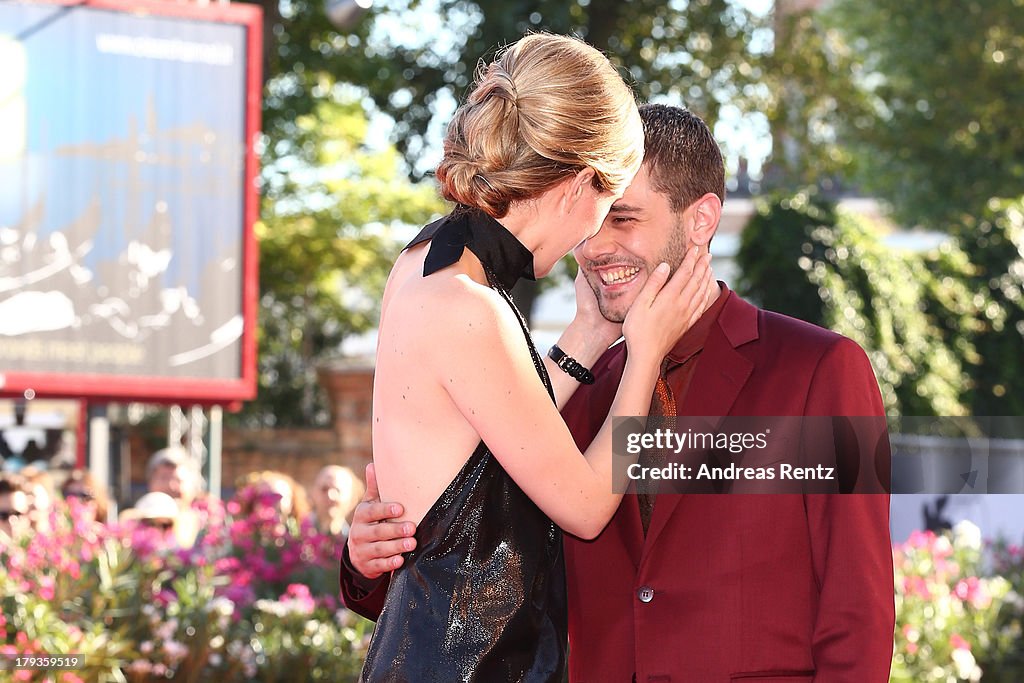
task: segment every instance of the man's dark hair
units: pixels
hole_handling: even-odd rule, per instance
[[[724,162],[721,151],[710,130],[703,120],[685,108],[655,104],[646,104],[639,107],[645,131],[645,159],[654,188],[668,197],[673,211],[680,212],[707,193],[715,193],[723,203],[726,195]]]

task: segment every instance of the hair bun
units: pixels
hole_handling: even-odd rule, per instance
[[[478,67],[475,84],[464,105],[457,110],[449,126],[444,145],[444,157],[435,172],[444,198],[481,209],[498,219],[504,216],[512,203],[537,197],[570,175],[590,166],[595,172],[595,187],[602,191],[622,189],[640,165],[643,154],[643,130],[632,93],[604,55],[578,39],[546,34],[529,34],[498,54],[494,62]]]

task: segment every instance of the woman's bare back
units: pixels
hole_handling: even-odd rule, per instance
[[[430,244],[422,244],[403,252],[393,268],[384,293],[378,343],[373,396],[373,453],[379,486],[384,499],[403,501],[405,518],[418,523],[465,463],[479,442],[480,437],[449,396],[445,384],[455,381],[452,376],[442,377],[444,367],[458,351],[458,339],[453,330],[440,328],[438,306],[458,307],[460,298],[469,289],[487,289],[487,285],[474,281],[470,273],[475,264],[480,278],[482,271],[470,254],[452,266],[427,277],[423,277],[423,261]]]

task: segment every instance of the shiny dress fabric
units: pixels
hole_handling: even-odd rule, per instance
[[[495,683],[557,683],[562,680],[566,661],[567,619],[561,531],[525,496],[482,441],[417,527],[417,549],[406,555],[404,565],[392,575],[389,591],[368,652],[361,679],[367,683],[445,683],[468,682]],[[465,247],[471,249],[483,262],[490,284],[514,308],[506,290],[522,275],[532,278],[532,254],[498,223],[480,212],[461,210],[427,227],[410,246],[433,238],[425,267],[425,275],[457,261]],[[538,373],[551,393],[550,380],[523,322],[523,331]]]

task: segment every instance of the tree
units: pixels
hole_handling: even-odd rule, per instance
[[[391,227],[400,224],[421,224],[443,208],[431,184],[412,184],[401,170],[400,158],[393,147],[375,151],[364,148],[368,121],[360,102],[337,103],[329,100],[320,102],[314,112],[295,121],[297,156],[275,163],[264,170],[266,191],[258,231],[261,252],[260,275],[259,390],[256,400],[247,404],[239,419],[248,425],[305,426],[328,423],[329,415],[315,373],[316,362],[336,352],[345,336],[371,329],[376,323],[380,297],[387,274],[401,244],[389,236]]]
[[[530,29],[579,34],[627,67],[642,97],[660,96],[681,99],[713,124],[723,106],[746,101],[760,76],[755,45],[762,22],[733,1],[697,0],[681,3],[605,0],[565,3],[552,0],[383,0],[349,31],[339,31],[327,20],[323,0],[257,0],[264,10],[264,89],[262,163],[260,395],[242,417],[251,424],[318,424],[327,418],[313,375],[313,364],[350,334],[373,326],[379,289],[396,246],[374,233],[373,224],[395,221],[422,223],[443,209],[432,188],[408,185],[404,177],[420,178],[431,168],[445,123],[471,81],[477,62]],[[387,128],[399,154],[370,155],[360,152],[367,115],[374,125]],[[323,181],[323,169],[338,168],[347,155],[364,155],[349,163],[344,187],[333,187]],[[537,288],[517,287],[516,297],[527,316]]]
[[[991,200],[979,215],[965,217],[960,244],[973,267],[966,281],[979,306],[972,325],[967,328],[976,351],[971,370],[972,383],[969,398],[974,416],[1024,416],[1024,396],[1020,389],[1024,382],[1024,199],[1011,200]],[[1024,431],[1019,422],[1013,437],[1024,438]]]
[[[1024,14],[1018,0],[934,0],[930,2],[905,2],[901,0],[837,0],[832,7],[813,18],[819,28],[805,33],[805,37],[828,34],[835,69],[827,73],[805,68],[802,90],[819,93],[814,101],[850,103],[855,92],[867,98],[851,106],[835,106],[828,113],[823,129],[840,142],[849,174],[862,190],[891,202],[895,217],[904,225],[956,231],[964,215],[980,212],[991,197],[1017,197],[1024,182],[1024,122],[1018,114],[1024,107]],[[794,46],[797,54],[811,45],[808,40]]]
[[[964,398],[966,378],[959,358],[948,348],[934,318],[925,312],[930,300],[958,300],[967,296],[963,283],[957,280],[940,281],[931,275],[920,255],[892,250],[879,240],[877,231],[862,218],[836,209],[835,205],[812,189],[764,200],[742,235],[737,261],[743,273],[737,285],[737,291],[759,302],[762,306],[827,327],[856,341],[866,350],[877,375],[888,415],[929,416],[966,415]]]
[[[587,2],[554,0],[391,0],[375,3],[365,19],[347,34],[340,33],[326,20],[322,0],[260,0],[266,19],[265,39],[267,46],[265,72],[269,76],[264,126],[273,144],[267,149],[272,156],[291,151],[287,141],[294,133],[291,121],[312,111],[317,100],[329,92],[335,82],[360,86],[378,109],[395,120],[393,138],[415,175],[424,174],[423,156],[433,148],[456,103],[462,99],[480,59],[532,29],[578,35],[605,52],[631,75],[641,99],[657,97],[680,100],[714,126],[722,108],[760,102],[756,88],[762,77],[759,45],[768,45],[766,19],[751,13],[738,2],[723,0],[695,0],[667,3],[660,0],[591,0]]]

